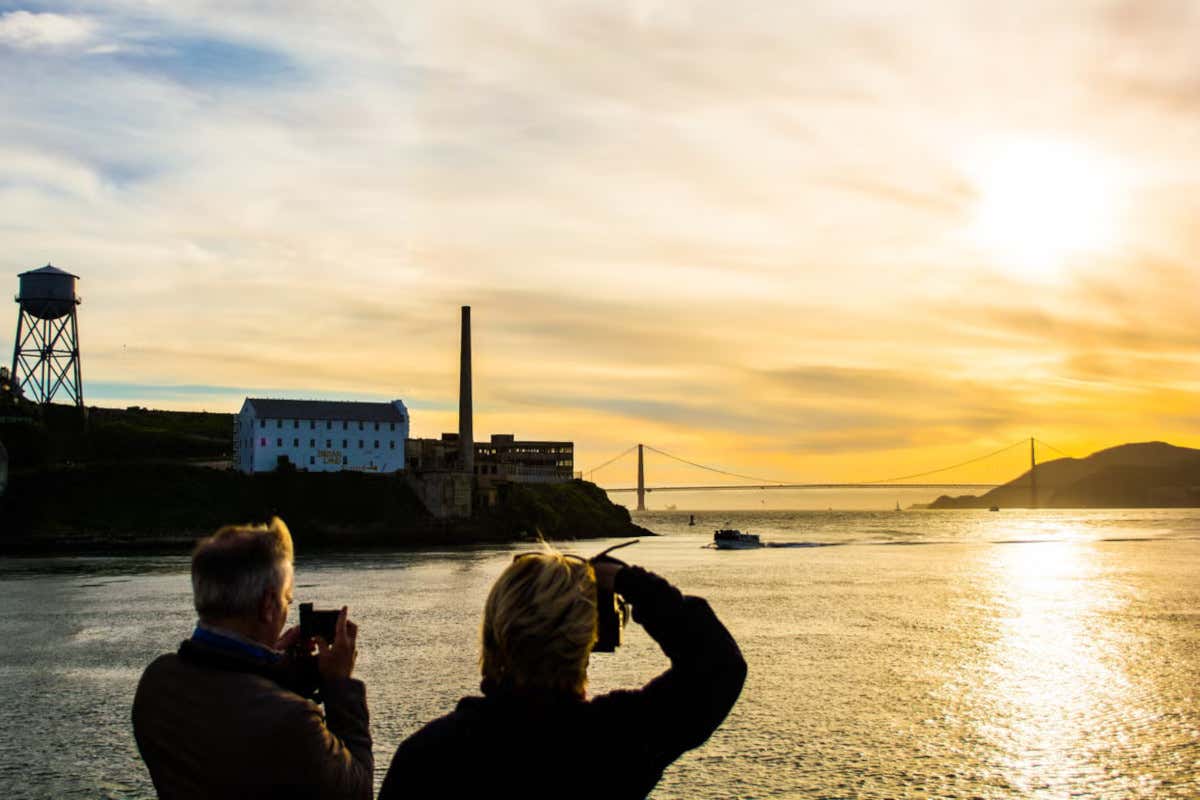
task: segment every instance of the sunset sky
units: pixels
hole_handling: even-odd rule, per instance
[[[236,411],[244,395],[406,400],[418,437],[455,429],[459,305],[474,306],[476,432],[575,440],[577,468],[588,469],[638,441],[736,472],[793,480],[872,480],[962,461],[1034,434],[1072,454],[1147,438],[1200,447],[1200,2],[1189,2],[562,2],[140,2],[0,3],[0,239],[9,276],[51,262],[80,275],[84,391],[89,404]],[[946,479],[1007,481],[1029,456],[1019,450]],[[648,466],[651,483],[714,480],[658,459]],[[3,362],[11,357],[16,305],[0,329]],[[598,483],[631,484],[629,459]]]

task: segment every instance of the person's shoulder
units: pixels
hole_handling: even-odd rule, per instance
[[[177,653],[166,653],[157,657],[145,667],[139,680],[139,689],[152,686],[163,681],[168,681],[174,676],[181,672],[184,667]]]
[[[155,673],[175,668],[181,662],[177,652],[170,652],[159,655],[144,668],[143,675]]]
[[[283,714],[320,714],[320,708],[310,700],[281,685],[267,676],[248,671],[225,669],[184,657],[176,653],[167,653],[158,657],[145,668],[138,685],[138,695],[158,697],[175,695],[200,696],[220,696],[225,706],[238,706],[244,715],[262,714],[268,717]]]
[[[583,705],[582,714],[590,727],[599,729],[626,719],[629,715],[641,713],[646,708],[647,698],[643,687],[631,689],[619,689],[591,697]]]
[[[479,720],[477,715],[482,709],[471,700],[483,701],[483,698],[464,698],[455,710],[429,722],[400,742],[391,760],[379,797],[383,800],[398,796],[425,796],[436,789],[442,796],[460,796],[468,793],[466,787],[479,777],[469,769],[465,772],[450,768],[455,764],[479,768],[480,747],[472,744],[472,732]]]
[[[485,723],[488,716],[485,698],[469,697],[461,700],[454,711],[430,721],[401,742],[397,750],[397,755],[432,751],[444,745],[456,745],[465,739],[469,739],[480,725]]]

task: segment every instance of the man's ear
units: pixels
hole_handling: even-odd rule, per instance
[[[278,613],[278,593],[272,589],[267,589],[260,597],[258,609],[258,620],[265,623],[274,622],[274,618]]]

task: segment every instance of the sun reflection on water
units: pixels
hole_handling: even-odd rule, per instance
[[[993,553],[995,630],[976,689],[987,713],[978,715],[980,737],[989,747],[1005,784],[1026,797],[1056,797],[1082,781],[1105,791],[1141,795],[1146,788],[1133,776],[1112,771],[1109,753],[1120,744],[1107,735],[1119,718],[1133,712],[1136,699],[1121,658],[1121,632],[1111,620],[1123,601],[1119,592],[1100,576],[1093,546],[1080,542],[1056,541],[998,546]]]

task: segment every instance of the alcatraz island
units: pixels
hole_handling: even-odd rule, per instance
[[[537,539],[574,539],[654,535],[633,523],[627,508],[612,503],[603,490],[575,474],[571,441],[523,441],[504,433],[475,441],[471,378],[470,307],[462,307],[458,432],[431,439],[409,438],[409,412],[402,400],[375,403],[247,397],[237,414],[85,407],[81,385],[72,385],[74,404],[51,403],[42,384],[22,379],[19,335],[13,370],[0,369],[0,554],[187,552],[197,538],[224,524],[282,516],[304,550],[446,546]],[[74,317],[74,281],[62,310]],[[54,320],[55,307],[41,314]]]
[[[48,265],[21,274],[18,323],[11,370],[0,366],[0,554],[43,554],[184,552],[201,536],[224,524],[283,517],[305,550],[448,546],[542,538],[556,540],[654,535],[633,523],[627,508],[612,503],[604,491],[575,473],[573,441],[522,441],[507,433],[476,441],[472,396],[470,307],[462,307],[458,430],[435,439],[410,438],[410,412],[402,400],[382,402],[246,397],[237,414],[91,407],[84,405],[78,339],[76,275]],[[981,496],[939,497],[926,509],[1200,507],[1200,450],[1150,442],[1113,447],[1083,459],[1065,458],[1034,465],[1022,476]],[[71,401],[54,403],[56,393]]]

